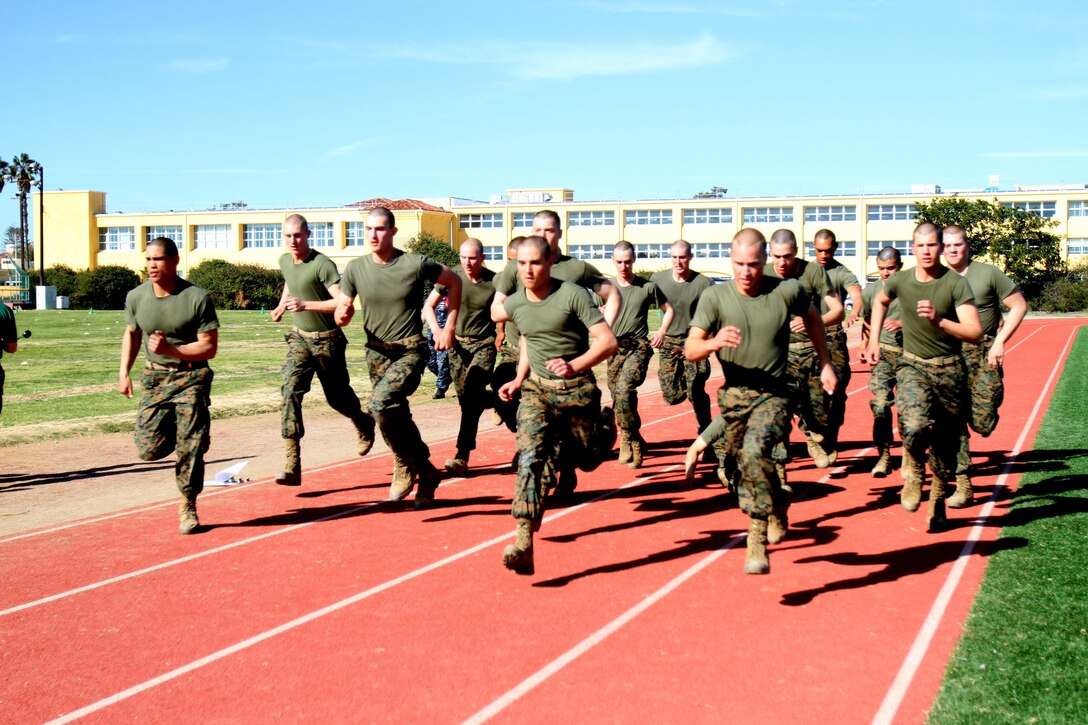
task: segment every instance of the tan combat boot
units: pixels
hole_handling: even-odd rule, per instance
[[[973,487],[970,477],[966,474],[960,474],[956,476],[956,488],[955,492],[947,501],[947,507],[955,509],[964,508],[973,504]]]
[[[789,502],[785,495],[782,495],[782,504],[776,505],[767,521],[767,542],[770,544],[778,544],[785,538],[788,530],[789,524],[788,512]]]
[[[767,574],[771,571],[766,547],[767,543],[768,520],[751,518],[748,533],[745,565],[744,570],[746,574]]]
[[[807,449],[815,464],[818,469],[826,469],[830,464],[830,460],[828,455],[823,448],[820,442],[814,439],[811,434],[807,434]]]
[[[931,533],[942,531],[947,527],[947,522],[944,495],[946,483],[934,475],[931,480],[929,495],[929,507],[927,515],[927,530]]]
[[[276,474],[274,480],[276,484],[287,486],[301,486],[300,441],[296,439],[284,439],[285,449],[285,463],[284,470]]]
[[[414,486],[413,478],[409,469],[405,462],[394,452],[393,457],[394,470],[388,500],[393,501],[397,501],[402,500],[410,494]]]
[[[630,468],[637,469],[641,467],[643,462],[645,442],[639,437],[630,439],[630,461],[628,464]]]
[[[418,466],[418,488],[414,500],[414,509],[421,510],[432,508],[435,503],[435,492],[440,484],[441,475],[437,468],[432,465],[429,460],[424,459]]]
[[[183,535],[194,534],[200,525],[196,508],[196,497],[190,498],[183,496],[179,510],[179,533]]]
[[[618,462],[622,464],[630,463],[632,459],[631,441],[626,431],[621,430],[619,434],[620,450],[619,448]]]
[[[469,454],[458,451],[454,458],[444,460],[444,467],[447,472],[455,476],[462,476],[467,473],[467,469]]]
[[[504,566],[518,574],[527,575],[532,575],[535,571],[533,556],[533,528],[531,519],[518,518],[515,543],[505,547],[502,557]]]
[[[357,433],[357,447],[358,455],[365,456],[372,448],[375,441],[375,422],[373,417],[369,414],[364,412],[362,416],[354,422]]]
[[[882,478],[888,476],[891,470],[890,463],[890,446],[882,445],[878,447],[879,456],[877,461],[871,471],[871,475],[876,478]]]
[[[921,501],[921,492],[924,476],[924,466],[913,458],[909,451],[904,447],[903,451],[901,475],[903,482],[903,487],[901,493],[901,505],[908,511],[914,512],[918,509]]]

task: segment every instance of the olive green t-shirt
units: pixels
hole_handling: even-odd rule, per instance
[[[457,336],[480,339],[492,337],[496,334],[495,325],[491,318],[490,308],[495,294],[494,279],[496,273],[486,268],[482,268],[479,282],[475,283],[470,280],[464,269],[459,267],[456,271],[462,283],[461,304],[458,314],[455,332]],[[448,292],[448,288],[437,284],[435,288],[444,297]]]
[[[723,347],[717,354],[722,364],[726,382],[749,379],[752,371],[764,374],[766,378],[781,378],[785,376],[788,362],[789,324],[792,317],[804,315],[810,306],[810,296],[797,280],[763,276],[757,296],[747,296],[738,291],[735,283],[716,285],[702,296],[690,327],[699,328],[712,335],[727,326],[739,327],[741,342],[737,348]]]
[[[424,280],[435,282],[443,270],[442,265],[428,257],[398,250],[387,264],[378,264],[371,253],[355,259],[347,264],[341,280],[341,292],[350,297],[359,296],[363,326],[368,339],[386,342],[393,342],[422,334],[422,313]]]
[[[964,276],[968,281],[977,306],[984,335],[992,336],[997,333],[1002,317],[1000,302],[1018,290],[1017,284],[1007,277],[1004,272],[994,265],[972,261],[969,265]]]
[[[4,343],[18,341],[18,336],[16,330],[14,312],[5,304],[0,301],[0,358],[2,358],[4,353],[3,347]]]
[[[674,315],[666,334],[670,336],[685,337],[702,294],[713,285],[713,281],[700,273],[689,270],[688,279],[684,282],[677,282],[673,277],[672,270],[662,270],[651,275],[651,280],[659,291],[659,295],[673,307]]]
[[[660,304],[661,300],[656,284],[636,275],[632,280],[630,285],[625,286],[617,280],[612,284],[619,290],[622,301],[620,312],[612,328],[616,338],[632,336],[644,338],[648,335],[648,315],[650,307],[655,303]]]
[[[958,322],[956,307],[966,304],[974,305],[974,298],[970,286],[964,278],[942,265],[937,279],[920,283],[915,277],[916,268],[897,272],[885,283],[884,292],[891,299],[900,299],[903,327],[903,347],[905,351],[924,359],[960,354],[962,342],[941,330],[916,313],[918,301],[930,300],[940,316]]]
[[[152,353],[147,349],[150,334],[160,330],[173,346],[197,342],[199,333],[204,333],[219,327],[219,322],[209,293],[179,277],[174,293],[161,298],[155,296],[152,283],[148,280],[127,293],[125,305],[125,320],[128,328],[145,332],[144,341],[145,352],[148,360],[162,364],[177,363],[177,359],[169,356]]]
[[[315,250],[311,250],[308,256],[300,263],[296,264],[293,257],[289,252],[280,256],[279,264],[289,295],[305,301],[326,301],[332,298],[327,288],[339,284],[340,275],[334,262],[325,255]],[[292,313],[294,325],[302,330],[310,332],[322,332],[337,329],[333,313],[303,311]]]
[[[808,293],[810,300],[824,315],[827,311],[826,297],[832,290],[831,280],[823,266],[797,258],[794,273],[790,278],[798,280],[804,290]],[[790,332],[790,342],[809,342],[809,336],[804,332]],[[779,278],[772,263],[768,262],[764,269],[764,276]]]
[[[544,299],[536,303],[529,300],[524,289],[519,289],[505,300],[504,308],[509,316],[514,320],[526,342],[531,371],[544,378],[559,379],[545,365],[547,360],[559,358],[569,361],[586,352],[589,345],[589,327],[604,321],[604,317],[593,303],[589,292],[577,284],[552,279],[552,292]]]
[[[863,311],[862,309],[863,318],[867,321],[871,319],[873,303],[878,292],[883,289],[884,285],[883,281],[878,279],[865,287],[862,292]],[[902,329],[895,332],[889,332],[882,327],[879,336],[879,343],[902,347]],[[893,299],[886,309],[885,320],[901,320],[900,311],[900,303],[898,299]]]

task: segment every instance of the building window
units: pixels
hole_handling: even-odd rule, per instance
[[[467,214],[459,216],[459,225],[461,229],[488,228],[503,228],[503,215],[500,213],[482,213],[480,214]]]
[[[504,261],[506,258],[506,246],[483,246],[483,257],[485,261]]]
[[[838,241],[838,246],[836,252],[836,257],[857,257],[857,243],[854,241]],[[804,252],[805,258],[811,259],[815,259],[815,253],[814,242],[805,242],[804,247]]]
[[[733,220],[732,215],[732,209],[685,209],[683,212],[683,222],[686,224],[731,224]]]
[[[831,222],[856,221],[856,205],[839,205],[837,206],[805,206],[804,213],[806,222]]]
[[[1002,206],[1028,211],[1033,213],[1042,218],[1053,218],[1056,214],[1056,201],[1043,201],[1039,202],[1029,201],[1025,202],[1004,202]]]
[[[1084,217],[1088,216],[1088,202],[1084,201],[1070,201],[1068,204],[1068,217]]]
[[[309,226],[311,233],[309,241],[309,246],[313,248],[330,248],[335,245],[334,228],[333,222],[310,222]]]
[[[282,224],[246,224],[243,229],[243,248],[278,248],[282,242]]]
[[[917,217],[916,209],[914,204],[900,204],[896,205],[872,205],[868,207],[868,221],[914,221]]]
[[[714,243],[697,243],[691,245],[693,256],[701,258],[730,258],[731,242],[716,242]]]
[[[758,223],[776,223],[793,222],[793,207],[752,207],[743,209],[743,222],[747,224]]]
[[[136,247],[135,240],[135,227],[105,227],[99,229],[99,251],[135,251]]]
[[[568,246],[568,255],[577,259],[610,259],[614,248],[613,244],[573,244]]]
[[[889,241],[871,240],[867,242],[867,256],[871,258],[876,257],[883,248],[888,246],[896,248],[902,256],[911,256],[912,252],[911,240],[897,240]]]
[[[183,243],[182,225],[167,225],[165,226],[152,226],[146,228],[145,240],[145,244],[156,238],[164,237],[173,240],[180,248]]]
[[[194,228],[194,249],[229,249],[231,242],[230,236],[231,225],[227,224],[221,224],[219,225],[196,225]]]
[[[345,243],[347,247],[355,247],[364,246],[365,243],[364,230],[365,223],[360,221],[346,222],[345,235],[346,239]]]
[[[634,245],[637,259],[669,259],[671,256],[671,243],[640,243]]]
[[[672,224],[672,209],[652,209],[650,210],[630,210],[625,212],[625,225],[655,225]]]
[[[615,211],[574,211],[568,213],[568,227],[583,226],[615,226]]]
[[[1068,256],[1088,256],[1088,239],[1084,238],[1070,238],[1068,241]]]
[[[513,214],[513,228],[531,228],[535,213],[531,212],[518,212]]]

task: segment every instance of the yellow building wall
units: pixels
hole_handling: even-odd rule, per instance
[[[41,193],[32,192],[31,213],[32,240],[36,250],[41,250],[41,227],[44,226],[46,247],[43,260],[46,267],[62,264],[78,270],[92,266],[91,261],[98,248],[98,229],[94,216],[105,211],[105,193],[94,191],[47,191],[43,223],[39,224],[41,209]]]

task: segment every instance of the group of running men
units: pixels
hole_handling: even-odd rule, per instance
[[[790,490],[785,477],[791,420],[797,416],[816,468],[836,462],[850,371],[845,330],[863,320],[861,362],[872,365],[874,477],[891,472],[891,405],[896,404],[903,441],[901,505],[912,512],[920,505],[927,461],[931,473],[928,522],[932,531],[945,524],[945,485],[956,484],[948,507],[972,503],[968,425],[985,437],[996,426],[1004,348],[1027,310],[1014,284],[994,266],[972,261],[963,229],[920,224],[912,237],[917,266],[903,272],[899,251],[887,246],[876,258],[881,279],[865,288],[834,256],[838,245],[830,230],[815,234],[815,264],[800,259],[794,233],[779,229],[768,243],[758,230],[742,229],[731,241],[732,280],[719,284],[691,269],[692,247],[681,239],[670,246],[671,266],[647,279],[634,274],[635,249],[628,241],[616,243],[612,257],[618,275],[610,281],[592,265],[561,253],[559,214],[542,210],[533,219],[531,235],[511,240],[507,265],[497,273],[485,268],[483,244],[471,237],[459,245],[460,269],[394,247],[394,215],[380,206],[366,216],[364,236],[371,253],[350,261],[341,276],[331,259],[310,247],[306,218],[293,214],[284,221],[283,293],[271,319],[292,313],[283,375],[281,421],[286,461],[276,483],[301,486],[302,401],[316,373],[330,405],[354,423],[360,456],[368,453],[379,431],[393,455],[390,500],[403,500],[415,490],[415,508],[431,507],[442,475],[410,414],[408,398],[418,387],[430,353],[422,325],[428,324],[436,349],[449,351],[461,415],[454,455],[443,463],[448,475],[465,475],[486,409],[516,434],[515,541],[502,552],[505,567],[522,574],[534,573],[534,541],[548,498],[568,496],[577,484],[576,470],[593,471],[611,452],[619,437],[619,461],[637,469],[647,455],[636,398],[656,347],[662,396],[671,405],[692,401],[699,433],[687,456],[687,482],[692,482],[700,453],[714,464],[719,480],[736,490],[741,510],[749,516],[745,572],[769,573],[767,546],[787,536]],[[148,335],[136,435],[139,456],[150,461],[177,452],[176,479],[182,497],[179,531],[187,535],[199,527],[195,501],[203,486],[203,453],[208,449],[211,372],[207,361],[216,355],[218,322],[208,294],[177,276],[178,254],[174,241],[161,237],[147,244],[148,281],[127,296],[119,390],[132,396],[129,374],[145,331]],[[352,321],[358,300],[371,386],[369,405],[362,404],[349,384],[343,328]],[[725,376],[714,418],[705,388],[716,353]],[[612,407],[603,407],[593,367],[606,361]],[[650,336],[648,316],[655,305],[661,313],[659,330]],[[449,310],[445,326],[439,325],[435,310],[441,299]],[[1002,325],[1001,303],[1011,310]],[[424,301],[425,282],[435,285]]]

